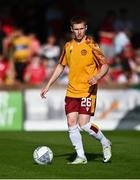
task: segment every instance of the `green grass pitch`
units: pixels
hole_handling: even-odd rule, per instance
[[[97,179],[125,179],[140,178],[140,132],[136,131],[105,131],[104,134],[113,142],[112,151],[113,155],[111,163],[102,163],[102,149],[100,143],[86,133],[82,133],[83,137],[85,151],[87,156],[88,162],[87,164],[79,165],[71,165],[67,164],[68,161],[73,159],[75,155],[71,144],[67,132],[0,132],[0,178],[3,179],[19,178],[30,179],[28,178],[37,179]],[[46,145],[49,146],[52,150],[54,154],[54,158],[51,165],[39,165],[35,164],[32,158],[32,154],[36,146]]]

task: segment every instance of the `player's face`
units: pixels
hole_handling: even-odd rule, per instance
[[[84,23],[79,23],[81,24],[74,24],[71,28],[72,31],[76,40],[81,41],[85,35],[85,34],[87,27]]]

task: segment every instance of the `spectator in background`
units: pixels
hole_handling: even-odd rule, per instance
[[[12,28],[8,28],[4,31],[5,33],[5,35],[3,39],[2,44],[3,48],[2,46],[2,51],[5,57],[7,57],[7,59],[10,59],[11,54],[10,53],[10,44],[13,38],[14,33],[14,29],[11,27]]]
[[[114,21],[116,17],[115,12],[113,10],[109,10],[111,11],[108,11],[106,16],[100,27],[99,34],[99,40],[100,46],[103,51],[105,56],[106,56],[107,60],[109,61],[113,58],[114,54],[114,46],[113,42],[114,42],[115,33],[113,25]]]
[[[39,85],[43,83],[46,78],[46,72],[45,67],[42,62],[41,58],[37,55],[35,54],[32,58],[31,62],[28,64],[25,70],[24,77],[24,81],[32,85]]]
[[[9,65],[8,61],[4,58],[2,54],[0,54],[0,85],[5,83],[5,79],[6,80],[9,67]]]
[[[130,37],[132,34],[134,27],[134,22],[133,24],[132,20],[130,20],[128,16],[128,12],[127,9],[123,8],[122,7],[119,11],[119,16],[114,23],[115,32],[116,31],[118,31],[125,30],[126,34]]]
[[[39,50],[38,53],[43,59],[43,61],[48,71],[48,77],[50,77],[55,68],[59,58],[60,54],[60,46],[57,45],[56,42],[57,41],[55,35],[52,35],[48,36],[46,43],[47,44],[42,45]]]
[[[10,47],[11,57],[14,62],[16,73],[16,79],[20,82],[24,82],[23,76],[24,72],[25,69],[29,61],[30,53],[30,42],[31,42],[29,38],[29,37],[26,36],[21,28],[16,28],[18,29],[15,29],[13,37],[10,43]]]
[[[52,74],[56,66],[56,63],[53,61],[52,60],[48,61],[47,62],[46,58],[42,57],[42,60],[47,72],[47,79],[49,79],[49,78]]]
[[[140,83],[139,82],[139,78],[137,74],[137,73],[134,72],[133,69],[132,65],[134,64],[134,52],[132,47],[125,47],[122,52],[120,58],[120,62],[122,69],[122,71],[117,80],[117,82],[122,84],[126,83],[131,85],[136,84]]]
[[[37,37],[35,33],[30,33],[28,36],[30,40],[30,44],[29,47],[30,51],[30,55],[31,57],[38,52],[38,51],[40,47],[40,42]]]
[[[133,73],[132,68],[131,70],[130,65],[129,67],[127,63],[125,69],[123,69],[123,71],[118,78],[117,83],[122,84],[127,84],[131,85],[138,84],[139,83],[139,79],[136,73]]]
[[[139,78],[139,83],[140,81],[140,50],[139,49],[135,51],[135,58],[133,62],[131,64],[132,70],[137,74]]]
[[[130,63],[131,62],[133,61],[133,53],[132,44],[128,35],[127,31],[124,26],[121,26],[116,29],[116,34],[114,40],[114,60],[113,65],[115,65],[113,69],[111,67],[111,70],[114,70],[111,73],[112,76],[115,81],[122,84],[123,83],[127,83],[132,84],[132,82],[137,83],[137,77],[133,74]],[[115,76],[115,80],[114,78]]]
[[[115,55],[119,55],[123,50],[126,46],[131,46],[131,42],[129,37],[127,35],[124,29],[121,30],[116,32],[116,35],[114,39],[114,51]]]
[[[40,55],[45,57],[48,61],[51,60],[55,61],[57,64],[58,60],[58,59],[60,55],[60,48],[57,44],[57,41],[55,35],[51,34],[53,35],[50,35],[48,36],[45,44],[41,46],[38,52]]]
[[[7,60],[1,53],[0,56],[0,85],[1,85],[5,84],[10,85],[15,83],[15,73],[14,68],[12,62]]]

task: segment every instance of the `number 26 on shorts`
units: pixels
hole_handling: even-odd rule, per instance
[[[81,101],[81,107],[91,107],[91,98],[82,98]]]

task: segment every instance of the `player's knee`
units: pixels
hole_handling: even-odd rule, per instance
[[[79,124],[81,129],[85,131],[87,131],[87,129],[89,129],[91,125],[89,122],[87,123],[83,123]]]
[[[83,128],[83,123],[79,123],[79,126],[82,130]]]
[[[67,123],[68,121],[68,126],[71,127],[76,125],[77,124],[77,120],[75,119],[68,119]]]
[[[84,130],[85,130],[85,125],[86,125],[90,122],[85,121],[87,122],[83,121],[85,122],[81,121],[79,123],[80,128]]]

